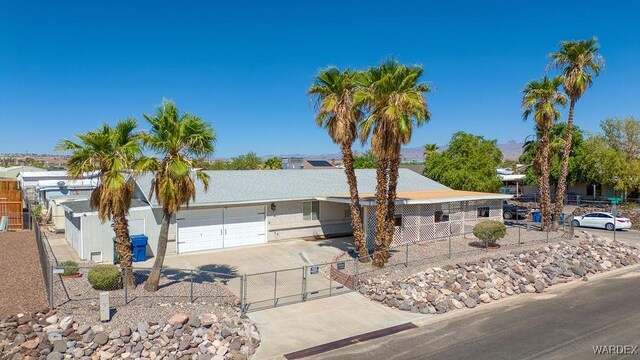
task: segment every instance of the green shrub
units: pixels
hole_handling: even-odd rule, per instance
[[[78,263],[74,261],[65,261],[60,264],[60,267],[64,267],[64,271],[63,275],[68,276],[75,275],[79,273],[79,270]]]
[[[503,238],[506,234],[506,228],[503,222],[494,220],[489,220],[480,222],[474,226],[473,230],[473,234],[479,239],[486,244],[490,246],[496,245],[497,240]]]
[[[88,280],[94,289],[99,290],[113,290],[121,288],[121,275],[119,270],[117,266],[108,264],[106,265],[99,265],[91,269],[88,274]]]
[[[638,206],[637,203],[633,202],[624,202],[620,207],[624,210],[631,211],[635,210]]]

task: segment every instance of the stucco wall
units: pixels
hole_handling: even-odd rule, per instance
[[[273,211],[267,204],[267,228],[268,230],[267,241],[272,241],[314,236],[318,236],[351,232],[350,218],[345,217],[344,204],[325,202],[319,202],[320,209],[319,220],[304,220],[303,215],[303,201],[287,201],[283,202],[275,202],[277,210]]]
[[[114,257],[113,246],[113,240],[115,234],[111,226],[111,221],[101,222],[96,214],[89,214],[82,219],[83,252],[79,255],[82,259],[89,260],[92,252],[101,252],[103,262],[112,262]],[[152,256],[156,251],[159,232],[159,220],[154,216],[154,212],[149,208],[130,209],[128,220],[136,220],[143,219],[145,223],[145,234],[149,239],[147,250],[147,256]],[[67,236],[72,236],[67,229]]]

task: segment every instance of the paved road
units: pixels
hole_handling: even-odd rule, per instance
[[[533,296],[511,301],[493,303],[483,310],[426,325],[420,328],[321,354],[316,359],[465,359],[567,359],[612,358],[608,356],[594,356],[593,345],[640,345],[640,271],[637,267],[614,275],[609,274],[585,283],[576,283]],[[628,357],[640,359],[640,353]]]
[[[635,247],[640,248],[640,231],[636,230],[618,230],[615,234],[616,240],[620,241],[627,244]],[[602,237],[606,237],[613,240],[614,234],[612,231],[608,231],[603,229],[596,229],[592,228],[578,227],[575,231],[579,231],[583,230]]]

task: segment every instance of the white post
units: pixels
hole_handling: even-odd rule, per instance
[[[100,292],[100,305],[100,311],[99,309],[100,315],[100,320],[104,322],[109,321],[110,319],[109,293],[109,292],[104,291],[106,292]]]

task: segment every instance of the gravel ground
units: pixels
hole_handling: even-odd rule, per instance
[[[457,263],[475,260],[488,256],[498,255],[516,250],[527,250],[536,248],[547,243],[547,233],[534,229],[527,230],[526,226],[508,226],[506,237],[499,241],[500,248],[487,250],[471,233],[464,236],[452,238],[451,245],[452,258],[449,258],[449,240],[443,240],[412,244],[408,246],[409,255],[407,258],[407,246],[401,246],[390,249],[391,254],[388,264],[382,268],[375,268],[371,263],[358,263],[358,279],[380,276],[399,280],[411,275],[427,267],[438,267],[448,263]],[[350,255],[345,253],[337,261],[346,260],[345,269],[340,271],[351,275],[355,274],[355,264]],[[549,243],[564,241],[568,241],[566,233],[562,231],[549,232]],[[404,266],[407,259],[409,266]]]
[[[35,237],[33,231],[0,232],[0,274],[4,274],[0,284],[0,318],[18,312],[39,310],[47,306],[43,280],[38,255],[38,251],[35,241]]]

